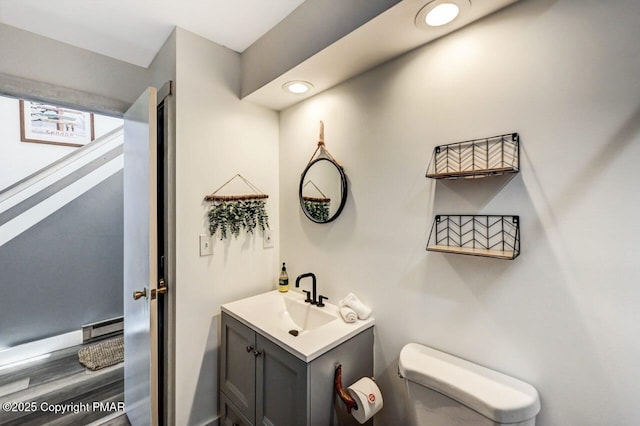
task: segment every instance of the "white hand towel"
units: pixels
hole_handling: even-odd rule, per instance
[[[346,306],[352,309],[357,315],[359,319],[367,319],[371,315],[372,311],[370,308],[363,304],[359,300],[353,293],[349,293],[346,297],[339,302],[339,306]]]
[[[348,323],[352,323],[356,322],[358,318],[356,312],[354,311],[350,308],[346,306],[341,306],[339,309],[340,314],[345,322]]]

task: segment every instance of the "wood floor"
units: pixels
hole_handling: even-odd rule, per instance
[[[124,386],[123,363],[97,371],[89,371],[79,363],[77,353],[83,346],[77,346],[52,353],[45,359],[9,369],[0,370],[0,425],[38,426],[43,425],[61,426],[66,425],[91,425],[128,426],[129,422],[123,414],[124,400]]]

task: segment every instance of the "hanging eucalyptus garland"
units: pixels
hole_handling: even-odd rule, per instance
[[[209,230],[212,237],[219,230],[221,240],[226,239],[230,234],[237,238],[242,230],[252,235],[256,227],[259,227],[263,232],[269,228],[268,217],[266,210],[266,202],[262,199],[246,199],[248,200],[218,201],[213,201],[210,209],[208,213],[209,223]]]
[[[305,210],[311,217],[320,222],[324,222],[328,220],[329,216],[329,207],[330,203],[327,201],[320,201],[305,199],[303,196],[304,206]]]

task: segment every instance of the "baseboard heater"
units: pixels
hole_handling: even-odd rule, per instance
[[[85,325],[82,326],[82,336],[83,344],[113,336],[123,333],[124,327],[123,316],[122,316],[111,319],[97,322]]]

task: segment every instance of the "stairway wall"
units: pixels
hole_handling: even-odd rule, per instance
[[[0,306],[0,322],[2,329],[0,336],[0,349],[80,329],[80,325],[122,315],[123,296],[122,292],[123,232],[122,169],[24,232],[0,247],[0,287],[3,291]]]

